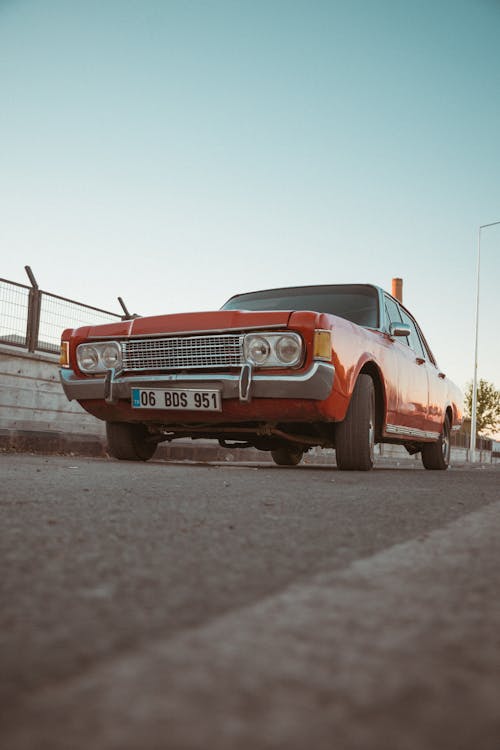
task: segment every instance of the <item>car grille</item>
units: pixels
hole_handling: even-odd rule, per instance
[[[123,369],[129,371],[228,368],[242,365],[243,357],[243,336],[239,334],[233,335],[206,335],[121,341],[123,365]]]

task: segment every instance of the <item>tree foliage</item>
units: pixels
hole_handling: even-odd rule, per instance
[[[480,378],[477,387],[477,433],[488,433],[495,432],[500,426],[500,390],[495,388],[494,384]],[[473,383],[472,381],[467,384],[465,395],[465,409],[467,416],[472,417],[472,407]]]

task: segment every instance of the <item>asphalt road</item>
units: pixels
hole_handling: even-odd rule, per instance
[[[295,469],[245,465],[133,464],[94,459],[2,454],[0,460],[0,746],[6,750],[139,750],[153,748],[188,750],[344,749],[349,750],[497,750],[500,746],[500,467],[453,468],[447,472],[427,472],[414,466],[379,468],[370,473],[342,473],[327,467],[302,466]]]

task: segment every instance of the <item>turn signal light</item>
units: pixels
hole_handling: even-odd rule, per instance
[[[62,367],[69,367],[69,342],[63,341],[61,343],[60,358],[59,362]]]
[[[329,361],[332,359],[332,353],[331,332],[328,330],[317,329],[314,333],[314,340],[313,353],[314,359],[319,359]]]

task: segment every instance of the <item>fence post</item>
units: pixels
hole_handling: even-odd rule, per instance
[[[28,303],[28,311],[26,337],[26,344],[29,352],[33,352],[37,349],[38,341],[40,320],[41,298],[42,294],[30,266],[25,266],[26,272],[33,287],[29,290]]]

